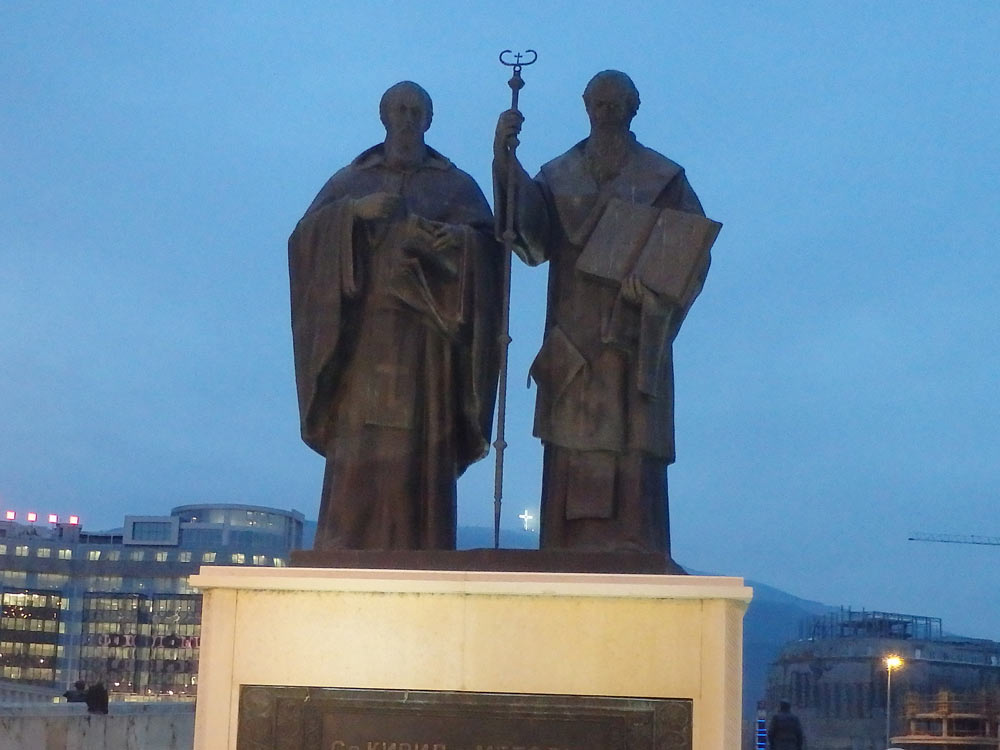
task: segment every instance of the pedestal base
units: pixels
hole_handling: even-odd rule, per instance
[[[667,555],[644,552],[604,552],[552,549],[480,549],[461,550],[298,550],[291,553],[292,567],[318,568],[433,570],[464,571],[572,573],[651,574],[687,575],[685,571]]]
[[[264,569],[211,567],[191,579],[204,593],[198,704],[195,733],[195,750],[236,750],[238,730],[245,732],[239,722],[241,686],[289,686],[458,693],[475,702],[477,693],[507,694],[509,699],[528,703],[542,696],[609,696],[649,700],[664,698],[690,700],[692,750],[732,750],[740,745],[742,617],[752,592],[740,579],[687,576],[286,568]],[[382,749],[397,738],[450,750],[522,745],[522,741],[501,742],[494,733],[479,739],[470,737],[468,748],[425,737],[367,737],[372,746],[358,742],[359,750]],[[337,724],[321,723],[321,734],[311,738],[316,750],[333,744]]]

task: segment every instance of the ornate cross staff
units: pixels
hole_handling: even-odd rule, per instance
[[[505,224],[502,236],[504,248],[502,287],[501,329],[499,334],[500,352],[500,365],[497,420],[497,435],[494,444],[496,455],[494,506],[494,548],[499,548],[500,523],[503,477],[504,452],[507,446],[505,439],[505,423],[508,359],[508,349],[511,341],[509,330],[511,260],[516,236],[514,229],[514,216],[516,204],[516,174],[514,164],[514,154],[519,141],[513,137],[510,142],[510,150],[506,180]],[[512,91],[511,110],[517,110],[520,90],[525,85],[521,75],[522,67],[535,63],[538,54],[533,50],[528,50],[523,54],[505,50],[499,54],[500,63],[512,68],[512,76],[507,83]],[[500,205],[495,209],[499,216]]]

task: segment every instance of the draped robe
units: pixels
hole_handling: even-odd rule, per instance
[[[402,172],[387,165],[382,144],[366,151],[327,182],[288,239],[293,340],[302,437],[309,446],[327,458],[315,549],[454,549],[456,526],[456,478],[488,450],[498,370],[499,250],[492,236],[493,218],[485,199],[474,180],[432,149],[419,167]],[[380,191],[401,197],[403,208],[387,220],[362,221],[354,215],[355,201]],[[417,228],[423,219],[459,226],[460,245],[442,253],[431,250]]]
[[[618,175],[599,184],[587,166],[586,139],[544,166],[532,182],[524,176],[519,184],[515,250],[530,265],[549,261],[548,302],[543,345],[530,371],[538,389],[533,432],[544,444],[540,529],[542,547],[669,553],[666,466],[674,461],[672,342],[709,269],[707,259],[686,299],[669,301],[648,293],[640,306],[624,302],[619,289],[578,272],[576,264],[609,201],[616,198],[627,203],[705,214],[680,165],[632,140],[628,158]]]

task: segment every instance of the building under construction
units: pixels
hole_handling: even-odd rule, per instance
[[[803,622],[799,639],[786,644],[770,671],[767,692],[768,714],[777,708],[779,700],[788,700],[802,721],[810,750],[881,750],[886,747],[887,671],[884,658],[892,653],[902,658],[903,666],[892,671],[890,733],[894,745],[909,750],[953,750],[998,750],[995,698],[1000,694],[1000,643],[945,634],[940,618],[844,609]],[[944,732],[950,728],[960,736],[948,737]],[[942,691],[947,691],[948,701],[941,702]]]
[[[996,750],[1000,745],[998,722],[1000,718],[1000,703],[996,694],[987,693],[971,694],[956,694],[946,689],[931,697],[921,696],[914,693],[907,694],[904,700],[903,712],[903,726],[899,735],[892,737],[892,744],[904,750]]]

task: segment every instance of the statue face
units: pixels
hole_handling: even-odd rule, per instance
[[[387,133],[396,136],[404,136],[416,137],[421,135],[428,129],[430,122],[430,115],[424,98],[418,91],[411,87],[401,87],[392,93],[385,105],[382,115]]]
[[[612,78],[608,78],[595,83],[584,96],[585,106],[593,128],[627,128],[634,114],[631,110],[630,93],[622,83]]]

